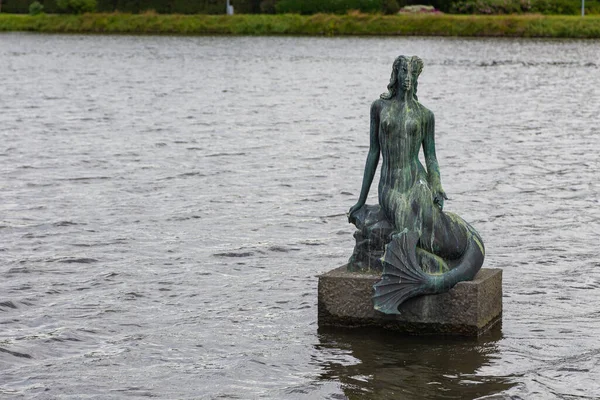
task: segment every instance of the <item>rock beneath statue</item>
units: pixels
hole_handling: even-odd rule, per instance
[[[388,220],[384,212],[379,205],[364,205],[355,215],[355,224],[357,231],[353,234],[356,241],[353,253],[348,262],[348,271],[356,272],[381,273],[383,269],[381,258],[384,253],[386,244],[390,242],[393,231],[393,226]]]
[[[373,285],[380,280],[380,275],[354,272],[349,272],[345,265],[319,276],[318,289],[318,323],[320,328],[381,328],[411,335],[437,335],[480,336],[501,321],[502,311],[502,269],[481,269],[472,281],[460,282],[448,292],[434,295],[427,295],[410,299],[399,307],[400,314],[385,314],[375,310],[373,306]]]

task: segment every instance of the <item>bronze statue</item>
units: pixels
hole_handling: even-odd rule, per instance
[[[407,299],[420,295],[440,293],[449,290],[458,282],[472,279],[482,266],[485,252],[481,237],[470,225],[457,215],[443,211],[444,201],[447,197],[442,187],[434,140],[434,114],[419,102],[417,96],[417,80],[423,68],[423,61],[417,57],[400,56],[394,61],[388,91],[372,104],[370,114],[370,143],[359,200],[348,212],[349,221],[357,226],[357,246],[348,268],[360,269],[378,267],[378,257],[383,253],[381,260],[382,280],[375,285],[374,304],[377,310],[390,314],[399,313],[398,306]],[[381,175],[378,188],[379,206],[366,206],[365,203],[381,156],[382,160]],[[427,169],[419,161],[419,153],[422,146]]]

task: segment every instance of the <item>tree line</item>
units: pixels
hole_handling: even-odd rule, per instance
[[[352,10],[369,13],[396,14],[402,7],[416,4],[432,6],[441,12],[463,14],[512,14],[531,13],[554,14],[576,14],[580,12],[581,0],[230,0],[236,14],[274,14],[291,13],[309,15],[320,13],[337,14],[344,14]],[[51,13],[118,12],[134,14],[152,12],[163,14],[225,14],[226,0],[0,0],[1,13],[31,13],[34,9],[36,14],[40,12]],[[587,13],[600,13],[600,0],[586,0]]]
[[[225,14],[226,0],[61,0],[0,0],[2,5],[1,11],[5,13],[28,13],[32,3],[37,2],[43,6],[43,11],[47,13],[107,12],[142,13],[151,11],[162,14]],[[442,11],[449,11],[452,1],[444,0],[230,0],[230,4],[234,7],[235,13],[250,14],[296,13],[303,14],[329,13],[340,14],[353,10],[369,13],[396,13],[402,6],[417,4],[431,5]]]

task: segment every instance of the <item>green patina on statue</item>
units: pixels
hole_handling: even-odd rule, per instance
[[[357,243],[349,264],[349,269],[382,271],[382,279],[375,286],[374,303],[375,309],[388,314],[397,314],[399,305],[409,298],[421,295],[441,293],[450,290],[456,283],[472,279],[482,266],[485,252],[481,237],[470,225],[457,215],[443,211],[444,200],[447,196],[442,188],[438,163],[435,151],[433,113],[417,101],[417,79],[423,68],[421,58],[401,56],[394,61],[388,91],[372,104],[370,115],[370,146],[365,168],[360,197],[356,205],[350,208],[348,218],[359,229],[355,235]],[[365,204],[381,155],[382,159],[381,175],[378,189],[379,206],[369,206]],[[419,153],[422,146],[427,169],[419,161]]]

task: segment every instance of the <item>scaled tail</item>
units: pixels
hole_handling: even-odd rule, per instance
[[[387,244],[385,252],[382,258],[383,270],[382,279],[373,286],[375,291],[373,298],[374,308],[379,311],[388,314],[400,314],[398,307],[407,300],[413,297],[426,294],[436,294],[446,292],[459,282],[473,279],[483,264],[485,252],[480,236],[471,226],[467,224],[468,240],[465,251],[455,267],[449,271],[442,274],[431,275],[424,272],[418,262],[416,252],[419,236],[418,232],[402,232],[393,236],[391,241]]]
[[[399,314],[398,306],[409,298],[431,292],[433,278],[422,270],[417,260],[416,251],[419,235],[415,232],[403,232],[394,236],[387,246],[382,260],[383,268],[382,280],[374,285],[375,292],[373,299],[375,309],[386,314]]]

